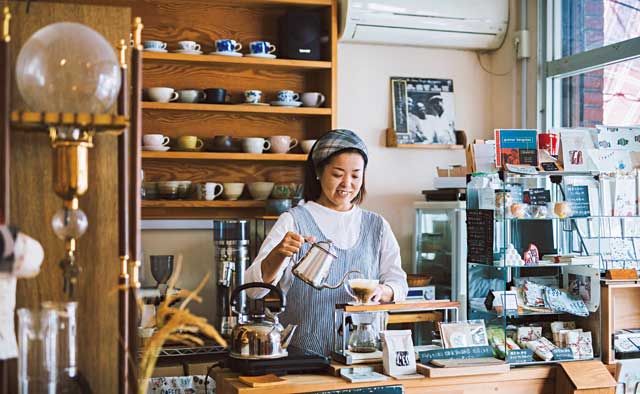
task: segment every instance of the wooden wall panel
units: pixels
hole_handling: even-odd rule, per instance
[[[114,290],[118,276],[117,229],[116,136],[100,136],[95,139],[95,148],[90,150],[89,189],[86,196],[80,199],[80,206],[88,216],[89,228],[78,244],[77,261],[82,269],[77,290],[79,303],[78,318],[78,365],[96,393],[112,393],[117,391],[117,294]],[[57,264],[63,254],[62,242],[54,234],[50,225],[52,215],[61,207],[61,201],[52,191],[52,154],[48,137],[44,135],[12,131],[11,211],[12,223],[41,242],[45,250],[45,259],[37,278],[18,281],[17,307],[35,307],[43,300],[63,300],[61,271]],[[12,61],[14,65],[20,48],[30,35],[43,26],[60,21],[73,21],[83,23],[98,31],[115,47],[119,39],[127,38],[130,30],[131,13],[129,8],[48,3],[44,2],[32,3],[30,13],[25,15],[25,2],[12,2]],[[12,91],[12,109],[26,109],[14,83]]]

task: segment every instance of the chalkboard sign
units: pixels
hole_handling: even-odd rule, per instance
[[[524,202],[528,204],[533,205],[543,206],[550,202],[550,191],[544,188],[532,188],[524,192]]]
[[[569,348],[554,348],[556,349],[552,349],[553,359],[554,360],[573,360],[574,358],[572,350]]]
[[[590,216],[589,193],[588,186],[584,185],[567,185],[565,193],[566,193],[566,201],[568,201],[571,207],[572,211],[572,217],[586,217]]]
[[[511,364],[526,363],[533,362],[533,351],[529,349],[514,349],[508,351],[507,356],[507,362]]]
[[[494,210],[467,209],[467,257],[470,262],[493,264],[493,249],[494,227]]]
[[[542,167],[544,171],[559,171],[559,168],[556,163],[552,162],[544,162],[542,163],[541,164],[541,168]]]
[[[326,394],[404,394],[404,389],[402,385],[394,385],[392,386],[380,386],[364,387],[350,388],[338,390],[319,391],[310,393],[311,394],[317,394],[321,393]]]
[[[491,346],[475,346],[471,347],[467,347],[444,349],[428,350],[419,352],[419,356],[421,364],[426,364],[435,359],[468,359],[488,357],[493,357],[493,351]]]

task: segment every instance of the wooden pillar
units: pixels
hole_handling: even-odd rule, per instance
[[[130,392],[129,387],[130,364],[129,329],[129,288],[130,284],[128,270],[129,254],[129,206],[128,202],[129,194],[129,159],[128,155],[129,141],[128,136],[129,132],[126,128],[118,137],[118,223],[120,270],[118,282],[118,315],[119,323],[118,328],[119,336],[118,359],[119,394],[126,394]],[[121,89],[118,98],[118,115],[127,116],[128,112],[128,69],[126,59],[127,46],[125,40],[121,40],[119,48],[121,77]]]

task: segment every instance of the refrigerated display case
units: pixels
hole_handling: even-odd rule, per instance
[[[466,291],[466,247],[465,202],[461,201],[422,201],[414,203],[415,215],[415,228],[413,236],[413,260],[412,271],[416,274],[429,275],[431,279],[429,285],[435,286],[435,299],[447,299],[461,302],[460,319],[466,319],[467,302]],[[410,283],[410,293],[412,288]]]

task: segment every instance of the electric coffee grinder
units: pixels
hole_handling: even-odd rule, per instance
[[[217,274],[217,289],[218,311],[216,325],[222,336],[229,337],[236,322],[236,318],[230,308],[231,295],[234,289],[244,283],[244,272],[249,262],[250,257],[249,224],[247,220],[215,220],[213,224],[214,236],[213,234],[215,263]],[[240,296],[239,302],[240,308],[245,304],[245,296],[243,292]]]

